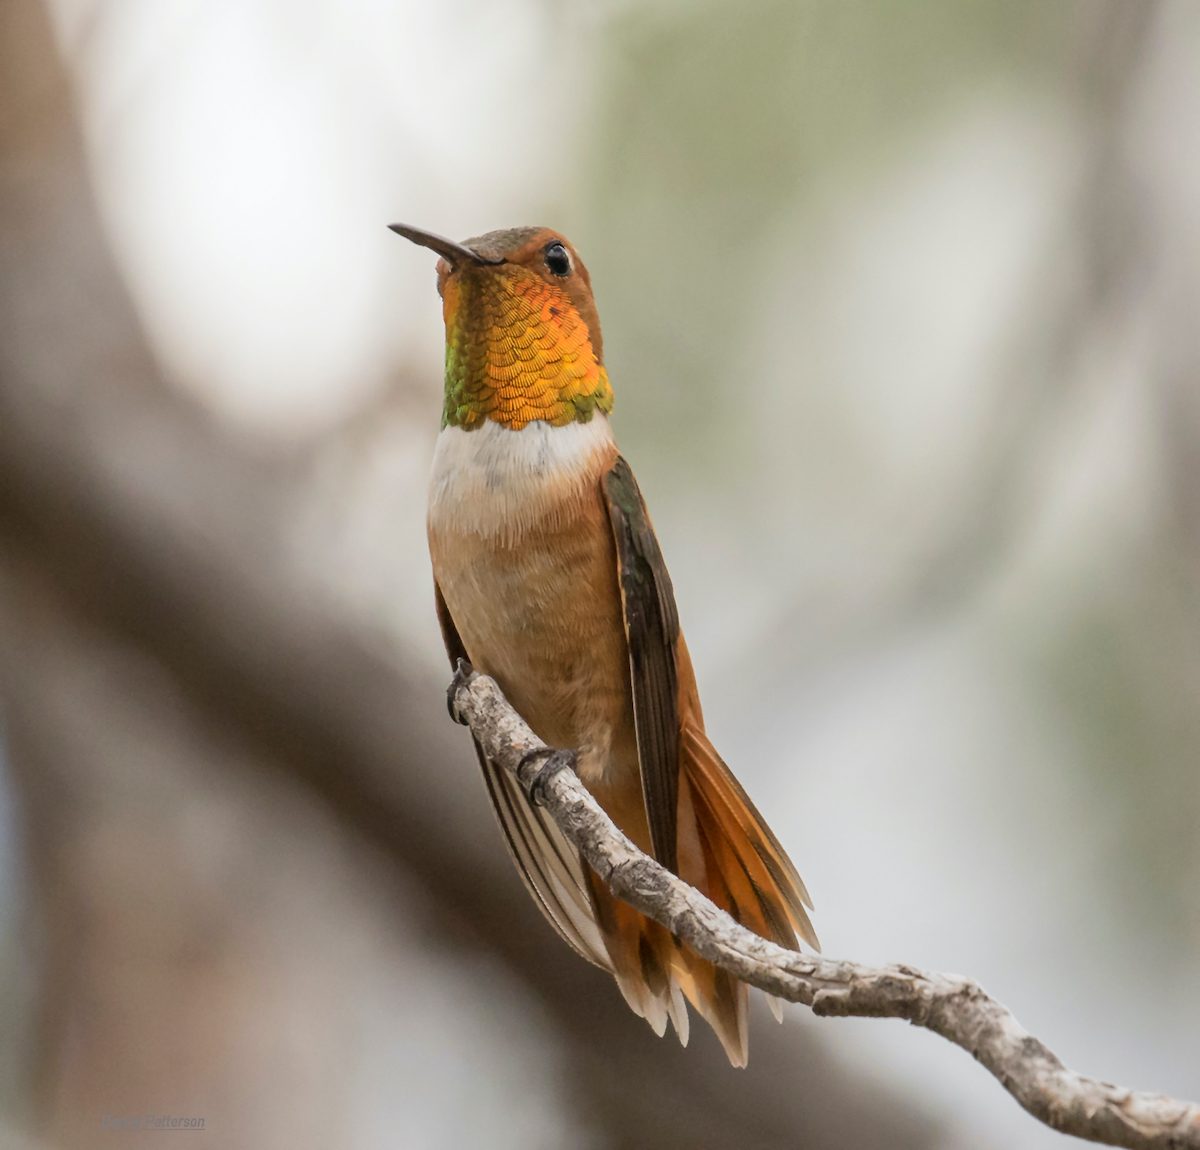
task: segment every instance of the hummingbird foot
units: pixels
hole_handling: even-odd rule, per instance
[[[472,664],[463,658],[458,658],[452,680],[447,690],[446,699],[449,716],[453,721],[462,725],[467,725],[466,720],[460,715],[455,704],[455,699],[458,689],[467,685],[470,679],[475,673]]]
[[[518,778],[525,782],[525,766],[539,759],[545,759],[544,763],[532,778],[526,784],[527,796],[536,807],[545,805],[544,787],[551,777],[565,769],[577,770],[577,758],[574,751],[541,746],[523,755],[517,766]]]

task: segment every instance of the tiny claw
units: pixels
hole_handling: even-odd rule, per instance
[[[467,725],[465,720],[459,713],[455,703],[455,697],[459,688],[467,685],[470,679],[475,673],[473,666],[465,659],[458,657],[453,677],[446,694],[447,709],[450,717],[456,723]]]
[[[536,806],[545,806],[545,784],[556,774],[565,769],[575,770],[577,765],[575,751],[557,749],[543,746],[527,752],[518,762],[518,778],[526,764],[543,757],[545,762],[527,786],[527,794],[530,801]]]

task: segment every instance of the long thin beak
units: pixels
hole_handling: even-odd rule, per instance
[[[388,225],[389,229],[416,244],[430,249],[449,261],[451,265],[464,261],[482,264],[497,264],[504,261],[498,259],[486,258],[465,246],[433,233],[403,224],[394,223]]]

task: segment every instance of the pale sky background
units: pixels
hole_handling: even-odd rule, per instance
[[[1200,287],[1200,8],[1164,4],[1116,112],[1097,112],[1080,80],[1086,4],[923,4],[908,22],[883,5],[618,3],[394,4],[376,0],[53,0],[58,33],[76,76],[94,182],[109,233],[151,343],[174,384],[243,436],[317,453],[289,538],[315,589],[365,619],[382,619],[444,679],[423,541],[424,486],[439,416],[441,329],[431,257],[385,232],[395,218],[458,238],[501,226],[546,222],[575,239],[592,271],[617,399],[615,430],[646,491],[670,564],[714,739],[771,821],[812,889],[826,953],[871,962],[897,961],[973,975],[1074,1068],[1131,1086],[1200,1097],[1200,643],[1166,491],[1160,378],[1181,292]],[[425,1009],[452,1017],[446,1042],[419,1061],[388,1023],[404,995],[384,974],[361,1010],[364,1032],[363,1143],[390,1121],[383,1083],[401,1066],[425,1075],[406,1107],[429,1145],[554,1139],[565,1121],[550,1090],[527,1092],[521,1127],[510,1123],[503,1064],[486,1058],[504,1024],[441,962],[424,962]],[[893,1022],[818,1022],[793,1008],[787,1027],[819,1027],[834,1056],[865,1076],[900,1085],[948,1122],[947,1147],[1061,1147],[960,1050]],[[1071,321],[1099,242],[1138,252],[1103,308]],[[1125,199],[1096,235],[1085,224],[1102,147],[1114,149]],[[467,1077],[486,1091],[473,1115],[447,1114],[443,1098]],[[468,1032],[487,1069],[463,1060]],[[519,1056],[539,1059],[535,1025]],[[463,786],[478,785],[464,746]],[[367,404],[370,424],[346,431]]]

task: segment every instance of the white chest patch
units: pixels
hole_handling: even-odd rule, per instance
[[[429,523],[432,531],[466,533],[515,542],[531,527],[554,515],[556,508],[576,496],[584,485],[595,481],[597,468],[611,449],[612,437],[607,417],[597,412],[589,422],[556,427],[538,421],[516,431],[490,420],[469,432],[457,427],[444,427],[438,437],[433,462],[429,503]]]

